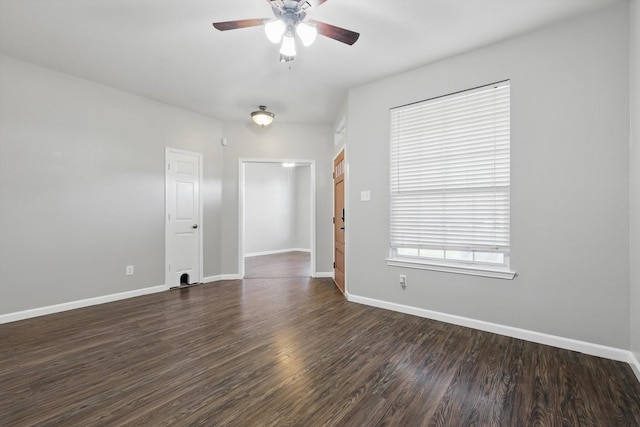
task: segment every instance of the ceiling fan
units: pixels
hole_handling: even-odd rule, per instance
[[[274,43],[282,42],[280,50],[280,62],[292,62],[296,56],[294,32],[305,46],[309,46],[315,39],[317,34],[336,40],[352,46],[359,38],[359,33],[325,23],[310,19],[304,20],[310,7],[322,5],[326,0],[268,0],[276,19],[247,19],[212,23],[215,28],[222,31],[265,25],[266,36]]]

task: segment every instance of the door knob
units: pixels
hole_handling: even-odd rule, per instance
[[[194,225],[193,224],[191,228],[196,229],[199,227],[197,226],[199,225],[195,224]]]

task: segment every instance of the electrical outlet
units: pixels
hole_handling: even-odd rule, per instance
[[[406,275],[400,275],[399,278],[399,283],[403,289],[406,288],[407,284],[407,279]]]
[[[131,276],[134,275],[134,267],[133,265],[130,265],[126,266],[126,274],[127,276]]]

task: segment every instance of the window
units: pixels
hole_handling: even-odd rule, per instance
[[[510,84],[507,81],[391,109],[390,170],[390,258],[387,264],[506,278],[513,278],[515,273],[509,272],[510,229]]]

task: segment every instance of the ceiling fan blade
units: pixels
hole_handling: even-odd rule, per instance
[[[243,28],[263,25],[265,21],[264,19],[246,19],[242,20],[230,21],[222,22],[218,22],[212,24],[217,30],[223,31]]]
[[[329,0],[306,0],[306,2],[310,4],[312,7],[316,7]]]
[[[318,33],[326,37],[331,38],[349,45],[353,45],[358,39],[360,35],[359,33],[335,26],[321,22],[313,20],[308,20],[308,22],[315,25]]]

